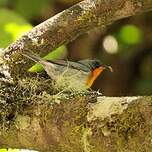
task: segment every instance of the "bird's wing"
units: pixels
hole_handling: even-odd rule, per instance
[[[46,65],[49,63],[52,63],[52,67],[53,65],[57,65],[71,68],[84,71],[84,72],[88,72],[90,71],[90,67],[85,60],[81,60],[77,62],[65,60],[53,60],[55,61],[50,60],[46,60],[36,55],[32,55],[31,53],[27,51],[28,52],[22,52],[22,56],[23,55],[28,58],[32,60],[45,66]]]
[[[78,61],[78,62],[71,61],[65,60],[57,60],[53,61],[47,61],[61,66],[66,66],[70,68],[77,69],[75,70],[80,70],[86,72],[90,71],[89,65],[88,67],[86,64],[85,64]]]

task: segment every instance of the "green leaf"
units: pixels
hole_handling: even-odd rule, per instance
[[[29,31],[32,27],[29,23],[20,16],[12,11],[5,9],[0,9],[0,30],[1,28],[0,33],[0,48],[4,48],[8,46],[8,45],[14,41],[26,32]]]
[[[65,46],[63,45],[53,51],[52,53],[52,51],[44,57],[44,59],[49,60],[61,59],[62,58],[66,56],[67,54],[67,50]],[[35,64],[35,65],[31,67],[28,71],[31,72],[39,72],[43,71],[43,69],[42,65],[38,64]]]

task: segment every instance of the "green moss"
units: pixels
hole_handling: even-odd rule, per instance
[[[56,146],[59,147],[59,152],[76,152],[81,151],[85,148],[84,147],[83,135],[85,131],[85,124],[87,124],[86,116],[87,114],[87,110],[86,106],[87,102],[86,101],[86,97],[80,97],[82,98],[77,97],[75,98],[69,99],[68,102],[63,102],[56,106],[57,105],[54,105],[54,109],[48,113],[48,120],[50,120],[50,122],[54,120],[56,120],[56,125],[59,131],[61,129],[64,136],[60,136],[60,134],[56,133],[56,137],[57,135],[59,139],[60,137],[60,143]],[[51,112],[51,116],[50,114]]]
[[[37,107],[43,103],[44,105],[48,105],[56,102],[57,101],[53,98],[53,94],[57,93],[57,90],[54,89],[52,83],[48,80],[46,80],[42,78],[27,78],[20,80],[22,79],[17,80],[14,82],[0,82],[0,128],[7,129],[11,123],[14,123],[14,119],[15,121],[17,115],[21,115],[24,116],[28,115],[28,111],[24,110],[26,109],[30,109],[30,107],[35,106]]]
[[[126,140],[130,137],[134,135],[136,133],[136,129],[142,125],[144,124],[144,120],[142,118],[141,114],[133,113],[133,111],[127,111],[127,113],[123,114],[122,115],[120,118],[116,116],[113,116],[112,120],[111,121],[107,121],[106,124],[106,125],[111,132],[117,133],[117,135],[122,137]]]
[[[91,121],[89,124],[92,130],[92,137],[90,141],[90,144],[95,146],[96,147],[98,147],[98,149],[96,148],[96,151],[125,151],[123,152],[138,150],[136,151],[141,151],[141,149],[143,149],[148,152],[151,148],[148,146],[150,142],[150,137],[151,139],[152,135],[150,132],[151,128],[151,124],[149,124],[150,120],[150,107],[148,112],[146,106],[148,106],[147,104],[151,105],[152,101],[151,97],[146,97],[146,101],[144,103],[144,99],[143,97],[138,99],[139,102],[133,102],[128,105],[127,109],[124,109],[122,113],[114,113],[109,117],[103,119],[97,118]],[[112,145],[110,146],[106,146],[105,141],[108,145]],[[102,147],[97,146],[102,144]],[[145,136],[146,134],[151,136]],[[96,139],[95,141],[92,139]]]
[[[15,124],[16,128],[23,129],[25,129],[30,126],[30,117],[29,116],[25,116],[17,115],[17,117],[15,121]]]

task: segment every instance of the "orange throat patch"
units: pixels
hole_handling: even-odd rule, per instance
[[[97,68],[92,71],[91,72],[87,80],[86,84],[88,88],[90,88],[95,80],[96,80],[98,76],[102,73],[105,68],[105,67],[104,67],[101,66]]]

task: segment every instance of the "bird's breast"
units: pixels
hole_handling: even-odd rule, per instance
[[[78,91],[84,90],[88,89],[87,88],[86,82],[89,74],[90,73],[79,70],[75,69],[69,67],[56,65],[57,66],[51,67],[52,66],[47,66],[46,65],[45,70],[50,77],[54,80],[56,81],[56,85],[59,87],[60,87],[64,88],[68,90],[70,89]]]

